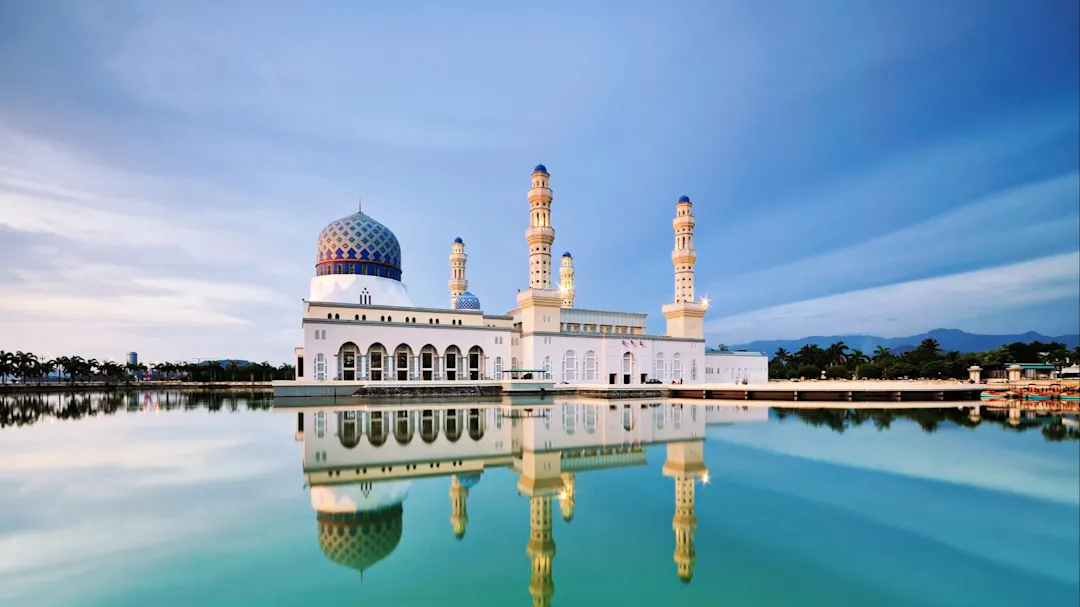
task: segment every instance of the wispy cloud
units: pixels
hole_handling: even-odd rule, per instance
[[[1055,301],[1077,301],[1080,297],[1080,251],[1005,266],[937,277],[848,292],[771,307],[706,322],[706,331],[731,342],[759,339],[793,339],[810,335],[856,334],[865,333],[892,336],[916,334],[932,327],[963,327],[967,320],[977,316]]]

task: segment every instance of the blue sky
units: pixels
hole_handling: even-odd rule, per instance
[[[1080,139],[1077,5],[1068,1],[949,3],[784,2],[588,3],[555,2],[508,7],[498,3],[212,2],[57,2],[0,5],[0,348],[118,358],[133,348],[148,360],[222,356],[286,361],[299,337],[298,311],[313,272],[315,238],[323,225],[354,210],[360,195],[366,212],[395,230],[403,246],[404,279],[419,306],[446,306],[449,247],[455,235],[468,243],[470,287],[490,313],[512,309],[516,290],[527,285],[527,174],[540,161],[551,171],[556,249],[574,253],[578,307],[648,311],[651,331],[663,331],[660,306],[673,298],[671,217],[679,194],[695,200],[698,294],[710,296],[709,339],[725,342],[863,332],[895,337],[944,326],[985,333],[1037,331],[1052,334],[1080,331]]]

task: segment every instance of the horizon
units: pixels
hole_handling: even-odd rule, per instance
[[[650,333],[662,333],[661,305],[673,300],[672,227],[675,201],[684,193],[694,202],[697,295],[710,298],[705,341],[711,345],[849,335],[908,337],[945,326],[975,334],[1064,336],[1080,333],[1080,62],[1077,3],[993,1],[965,10],[924,0],[892,6],[836,2],[821,6],[690,3],[674,7],[651,3],[500,7],[421,3],[421,10],[327,2],[313,9],[290,3],[161,3],[119,0],[94,4],[59,1],[0,7],[0,160],[0,349],[120,360],[131,350],[143,360],[223,359],[289,361],[301,335],[298,312],[314,272],[316,238],[324,225],[358,208],[393,230],[402,244],[404,281],[418,306],[447,308],[450,242],[460,236],[467,246],[469,287],[490,314],[514,309],[516,290],[528,284],[527,193],[532,166],[543,162],[551,172],[554,252],[574,252],[576,307],[647,312]]]

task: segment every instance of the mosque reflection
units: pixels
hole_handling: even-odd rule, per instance
[[[534,605],[549,605],[554,591],[552,576],[556,548],[551,525],[555,506],[565,521],[573,519],[578,475],[609,469],[646,465],[646,445],[667,445],[663,474],[674,480],[674,573],[686,583],[692,579],[695,560],[694,537],[696,522],[694,501],[696,483],[708,483],[708,471],[702,457],[707,425],[768,420],[767,407],[703,405],[677,401],[585,401],[526,404],[510,400],[491,403],[387,405],[300,411],[297,415],[296,440],[303,443],[303,470],[317,516],[319,545],[329,560],[362,573],[393,553],[401,539],[403,506],[413,479],[449,476],[450,528],[455,537],[464,538],[468,526],[468,495],[488,468],[505,467],[518,474],[517,491],[529,500],[529,537],[525,547],[532,566],[529,590]]]

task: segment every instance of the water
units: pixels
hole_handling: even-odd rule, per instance
[[[0,604],[41,605],[545,605],[855,605],[1077,605],[1080,581],[1080,442],[1044,430],[1046,421],[984,410],[978,424],[964,410],[802,411],[721,405],[579,402],[501,408],[488,403],[393,410],[304,409],[301,441],[296,410],[269,410],[266,396],[150,394],[127,396],[49,396],[0,401]]]

